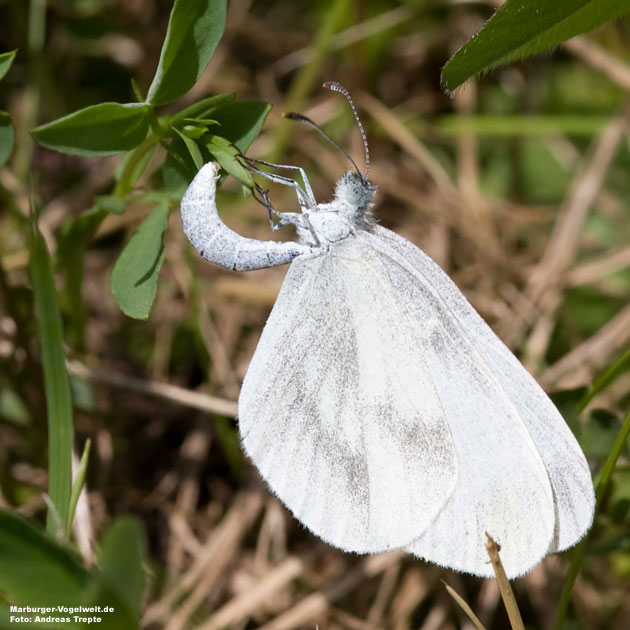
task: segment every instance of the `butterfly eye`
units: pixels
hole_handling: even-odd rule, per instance
[[[349,171],[339,180],[336,190],[336,198],[346,201],[351,205],[360,209],[364,208],[370,204],[374,195],[375,188],[360,175],[353,171]]]

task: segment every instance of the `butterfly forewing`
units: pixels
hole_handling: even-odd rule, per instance
[[[292,264],[262,336],[244,382],[239,403],[240,429],[244,447],[272,489],[307,527],[331,544],[355,552],[375,552],[407,545],[433,521],[452,492],[457,478],[457,460],[447,419],[424,354],[418,351],[423,333],[421,326],[400,315],[396,293],[384,285],[383,270],[372,266],[363,256],[363,245],[352,236],[324,253],[299,258]]]

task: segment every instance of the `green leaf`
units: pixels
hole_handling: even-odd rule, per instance
[[[106,531],[103,538],[101,551],[99,555],[99,563],[103,578],[122,601],[126,603],[129,608],[137,617],[140,613],[145,584],[145,574],[142,566],[146,553],[146,542],[143,528],[136,519],[128,517],[120,517]]]
[[[206,147],[213,156],[228,173],[239,179],[242,183],[251,188],[254,184],[252,175],[241,163],[238,159],[240,153],[232,143],[224,138],[219,136],[210,136],[206,141]]]
[[[218,121],[213,119],[205,118],[184,118],[184,122],[196,124],[202,126],[206,126],[219,125]],[[186,129],[186,125],[185,127],[182,129]]]
[[[11,67],[17,52],[17,49],[9,52],[0,54],[0,80],[2,80],[6,74],[7,74]]]
[[[70,618],[72,627],[79,627],[71,622],[73,614],[57,607],[98,606],[112,608],[109,612],[95,613],[102,620],[95,625],[106,630],[138,630],[138,607],[144,584],[144,576],[139,574],[144,543],[143,535],[135,523],[118,527],[117,522],[106,532],[100,557],[101,569],[93,568],[89,574],[68,549],[59,545],[30,523],[20,517],[0,511],[0,599],[5,598],[19,607],[30,606],[52,607],[52,611],[41,616]],[[6,607],[0,606],[0,628],[13,628],[15,623],[7,625]],[[32,626],[21,623],[24,627],[59,627],[55,624],[37,623]],[[128,541],[121,540],[121,536],[128,536]],[[112,527],[117,529],[112,538]],[[123,519],[124,524],[131,519]]]
[[[147,319],[156,297],[158,278],[164,259],[163,235],[166,229],[169,211],[169,206],[165,203],[157,206],[143,222],[124,248],[114,266],[111,282],[112,293],[122,311],[130,317],[137,319]]]
[[[14,143],[14,127],[10,116],[7,112],[0,111],[0,168],[4,165],[9,158],[12,152]]]
[[[38,143],[45,147],[65,153],[87,156],[102,155],[109,155],[133,149],[145,139],[149,127],[148,116],[151,107],[143,104],[103,103],[82,109],[59,119],[38,127],[31,132]]]
[[[206,162],[210,157],[208,151],[221,163],[223,168],[251,187],[251,175],[234,161],[235,149],[228,144],[234,145],[244,153],[259,133],[271,107],[268,103],[256,100],[243,100],[243,101],[224,103],[216,106],[207,101],[204,109],[200,108],[196,111],[189,107],[170,120],[172,125],[184,123],[185,119],[198,117],[201,121],[211,114],[211,119],[218,124],[216,131],[225,141],[219,140],[214,144],[214,149],[210,146],[202,146],[202,156]],[[168,154],[161,172],[164,187],[178,199],[194,177],[198,169],[195,165],[181,137],[175,137],[169,146]],[[220,95],[224,97],[233,95]],[[216,100],[211,101],[216,104]]]
[[[442,85],[451,92],[474,75],[504,64],[536,54],[630,12],[630,3],[626,0],[567,0],[551,2],[547,0],[508,0],[475,36],[462,46],[448,62],[442,71]]]
[[[271,109],[271,105],[263,101],[247,99],[218,107],[212,111],[212,118],[219,123],[221,129],[216,132],[236,146],[244,154],[251,144],[260,132],[265,120]]]
[[[203,119],[204,123],[199,119],[185,119],[186,122],[192,122],[192,124],[187,124],[182,127],[181,132],[188,137],[194,139],[199,139],[208,132],[208,126],[218,125],[218,123],[209,119]]]
[[[204,161],[201,155],[199,148],[194,140],[186,135],[175,128],[173,128],[174,130],[180,137],[184,143],[197,169],[200,170],[204,164]]]
[[[52,263],[45,242],[34,221],[32,222],[29,246],[30,254],[30,273],[34,296],[34,307],[43,368],[48,421],[49,487],[49,495],[54,508],[48,511],[47,526],[49,533],[54,534],[57,530],[58,519],[64,531],[69,517],[69,508],[72,482],[71,459],[73,444],[73,415],[70,384],[66,369],[63,345],[63,328],[54,279]]]
[[[197,171],[195,169],[184,143],[180,138],[175,138],[169,146],[169,151],[163,166],[160,171],[163,186],[173,198],[179,200],[194,177]],[[186,152],[188,160],[180,155]]]
[[[212,56],[223,33],[226,15],[226,0],[175,0],[170,16],[165,40],[163,45],[157,70],[148,93],[147,101],[154,105],[163,105],[172,102],[190,90],[199,78]]]
[[[203,118],[209,115],[217,107],[233,102],[235,98],[235,93],[226,93],[209,97],[192,104],[181,110],[171,118],[171,124],[176,125],[186,118]]]
[[[67,605],[76,606],[82,601],[83,590],[88,580],[88,574],[74,556],[24,519],[6,512],[0,512],[0,592],[18,605],[51,606]]]

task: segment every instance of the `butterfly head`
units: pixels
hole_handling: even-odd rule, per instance
[[[357,210],[364,213],[371,207],[376,189],[369,181],[356,171],[351,170],[345,173],[337,182],[335,190],[335,200],[344,201]]]

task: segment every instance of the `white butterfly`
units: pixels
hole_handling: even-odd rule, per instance
[[[261,162],[247,161],[250,170],[295,188],[302,213],[276,213],[263,189],[256,189],[270,216],[297,227],[300,243],[249,240],[228,229],[218,217],[215,200],[218,167],[210,162],[200,170],[180,204],[184,231],[201,256],[225,268],[242,271],[291,264],[243,383],[239,401],[239,424],[243,447],[273,491],[305,526],[330,544],[350,552],[371,553],[400,548],[440,565],[481,576],[493,575],[485,549],[485,531],[502,544],[502,560],[509,578],[524,574],[549,553],[572,547],[586,532],[593,520],[594,492],[588,465],[579,445],[550,399],[477,313],[440,267],[410,242],[375,223],[370,211],[375,190],[368,180],[369,160],[366,143],[366,174],[351,170],[338,181],[332,203],[317,203],[302,168],[288,167],[300,171],[304,184],[260,170]],[[366,138],[349,95],[338,83],[324,85],[345,95]],[[292,113],[291,117],[316,126],[304,117]]]

